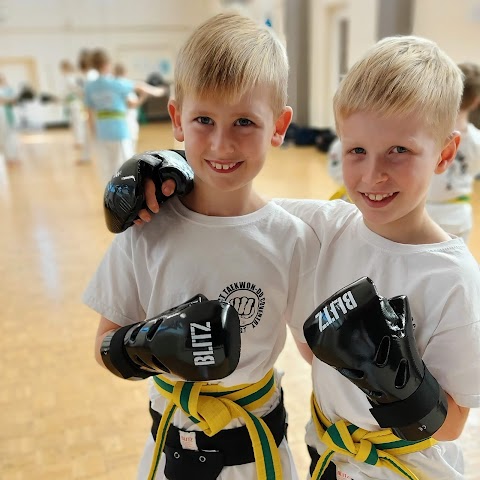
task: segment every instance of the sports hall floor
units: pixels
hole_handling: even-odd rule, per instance
[[[76,166],[72,138],[68,130],[49,130],[22,136],[23,161],[21,165],[0,171],[0,210],[2,219],[0,277],[0,381],[0,480],[135,480],[136,465],[149,429],[146,383],[122,381],[101,368],[94,362],[93,343],[98,317],[81,303],[80,295],[112,238],[104,225],[102,206],[102,189],[92,165]],[[274,150],[257,182],[258,189],[271,196],[328,198],[336,187],[327,175],[325,156],[312,147],[289,147]],[[301,478],[305,478],[308,462],[303,439],[304,426],[309,414],[308,400],[311,389],[308,366],[297,355],[294,344],[290,338],[277,366],[288,371],[283,379],[290,419],[289,438]],[[480,480],[480,408],[471,412],[467,427],[461,439],[467,462],[467,480]],[[156,123],[142,127],[138,150],[173,148],[173,141],[169,124]],[[470,245],[475,257],[480,260],[480,182],[477,182],[474,198],[476,222]]]

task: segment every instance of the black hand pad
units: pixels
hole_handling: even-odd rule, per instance
[[[369,278],[365,277],[339,291],[318,307],[304,324],[304,333],[308,344],[317,358],[332,366],[362,390],[368,397],[373,406],[371,412],[381,427],[390,427],[399,437],[411,440],[419,440],[432,435],[443,423],[446,415],[447,403],[445,394],[424,364],[417,349],[414,337],[408,299],[404,296],[387,299],[378,295],[374,284]]]
[[[209,301],[202,295],[198,295],[183,304],[173,308],[149,320],[117,330],[122,342],[116,341],[115,334],[102,347],[102,357],[107,368],[117,375],[126,378],[144,378],[161,373],[171,373],[190,381],[204,381],[220,379],[230,375],[237,367],[240,356],[240,323],[238,314],[234,308],[227,303],[215,300]]]
[[[173,179],[176,184],[175,192],[172,196],[177,195],[181,196],[190,192],[193,188],[193,181],[194,175],[193,171],[185,159],[185,151],[175,150],[161,150],[159,151],[148,151],[134,156],[123,164],[107,185],[104,194],[104,207],[105,219],[108,229],[114,233],[120,233],[132,225],[134,220],[138,218],[138,214],[141,209],[146,208],[144,189],[144,181],[146,177],[151,178],[155,184],[157,201],[161,204],[170,198],[163,195],[161,191],[162,183],[168,179]]]

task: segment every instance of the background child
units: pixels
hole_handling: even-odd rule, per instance
[[[85,88],[88,83],[97,79],[99,75],[98,71],[92,66],[92,58],[93,50],[83,48],[79,53],[77,61],[77,68],[79,75],[77,80],[80,86],[80,91],[79,96],[80,102],[75,105],[76,124],[77,132],[77,143],[76,147],[79,151],[79,159],[77,162],[78,165],[84,165],[91,161],[93,153],[94,140],[95,136],[92,130],[87,107],[85,103]]]
[[[190,165],[194,169],[196,185],[191,195],[182,199],[174,198],[165,204],[162,214],[145,227],[130,229],[117,236],[84,295],[85,302],[102,315],[97,336],[97,358],[102,340],[110,331],[151,317],[199,293],[231,303],[240,314],[242,329],[240,364],[234,373],[218,382],[217,388],[222,392],[238,388],[260,388],[261,381],[275,378],[268,391],[258,391],[258,400],[248,414],[234,397],[225,405],[235,413],[232,418],[226,417],[219,433],[211,437],[209,450],[220,451],[228,461],[220,471],[201,478],[240,479],[297,479],[289,448],[284,437],[285,419],[278,374],[273,377],[273,366],[285,343],[287,323],[298,342],[304,346],[303,322],[313,308],[312,283],[318,251],[318,239],[308,226],[273,203],[264,200],[253,188],[252,183],[263,167],[268,149],[280,146],[292,117],[292,109],[286,105],[288,64],[285,48],[269,28],[242,16],[222,14],[211,19],[197,29],[180,51],[175,68],[175,99],[169,102],[175,140],[184,141]],[[199,466],[212,454],[203,450],[171,447],[168,443],[159,461],[156,478],[196,478]],[[197,446],[206,435],[185,411],[185,405],[179,404],[169,429],[180,428],[194,438]],[[139,471],[139,479],[151,478],[149,471],[156,460],[154,437],[149,436]],[[165,390],[150,387],[152,417],[157,421],[168,405]],[[245,419],[261,427],[261,417],[268,426],[265,432],[280,432],[267,444],[263,435],[256,441],[245,432]],[[193,471],[185,472],[193,455],[196,463]],[[167,383],[179,380],[171,375],[161,375]],[[241,458],[253,448],[254,458],[249,455],[248,462]],[[159,443],[163,437],[153,429]]]
[[[82,78],[76,74],[73,64],[67,60],[60,61],[60,67],[64,80],[63,102],[64,102],[74,139],[75,146],[79,151],[79,156],[77,164],[85,164],[90,162],[91,149],[90,148],[90,141],[88,135],[87,113],[85,108],[83,99],[84,93],[83,87],[84,83]]]
[[[17,101],[16,96],[12,87],[8,85],[7,81],[4,75],[0,73],[0,151],[3,152],[7,164],[13,165],[18,162],[19,148],[19,141],[15,123],[15,119],[13,107]]]
[[[92,67],[99,72],[99,77],[95,80],[86,83],[85,90],[85,101],[89,111],[89,118],[92,128],[96,133],[98,153],[97,164],[102,182],[107,182],[120,165],[134,154],[131,133],[127,119],[128,108],[138,105],[138,99],[129,98],[136,90],[146,95],[161,95],[164,90],[160,88],[150,86],[143,82],[133,82],[124,78],[119,79],[114,78],[112,74],[112,64],[107,52],[101,49],[97,49],[92,54],[91,61]]]
[[[97,166],[102,182],[106,182],[123,162],[133,155],[133,151],[130,133],[126,119],[128,97],[133,91],[133,82],[116,80],[111,73],[111,62],[107,53],[99,48],[92,53],[91,61],[92,67],[98,71],[100,77],[85,84],[85,102],[88,109],[91,130],[95,132],[97,151]]]
[[[427,368],[448,396],[448,412],[442,427],[423,443],[402,442],[412,453],[396,454],[376,464],[372,459],[393,452],[380,445],[388,429],[381,429],[370,412],[371,405],[364,393],[337,370],[315,358],[313,362],[314,399],[326,422],[321,427],[312,419],[307,428],[306,439],[312,459],[311,473],[323,479],[463,479],[463,456],[455,440],[461,434],[471,407],[480,407],[480,366],[476,360],[480,354],[480,276],[477,263],[461,238],[448,236],[428,215],[425,205],[432,176],[443,174],[454,160],[460,139],[454,128],[463,88],[461,71],[434,42],[415,37],[385,38],[367,52],[363,59],[355,64],[343,80],[334,98],[334,111],[343,153],[343,176],[347,192],[353,204],[342,201],[278,200],[279,204],[312,226],[320,239],[321,247],[314,293],[317,305],[361,277],[370,276],[381,295],[387,298],[406,294],[411,308],[416,346]],[[364,430],[361,440],[345,437],[349,423]],[[150,193],[151,183],[147,181],[148,205],[154,212],[159,210]],[[332,423],[334,436],[318,435]],[[370,459],[364,455],[378,441]],[[342,442],[334,433],[342,430]],[[355,458],[357,454],[369,463],[363,463]]]
[[[472,208],[470,200],[473,190],[473,183],[476,175],[480,174],[480,130],[469,122],[469,114],[476,109],[480,101],[480,66],[472,63],[463,63],[459,65],[464,75],[464,84],[462,100],[455,127],[461,134],[461,142],[455,160],[444,173],[433,177],[427,201],[427,210],[430,216],[447,232],[462,237],[467,244],[473,221]]]
[[[135,153],[138,140],[140,128],[138,118],[138,107],[144,102],[148,95],[144,93],[140,93],[140,97],[134,90],[127,97],[127,106],[126,119],[130,132],[132,147],[132,149]],[[117,63],[114,67],[114,76],[118,79],[126,79],[126,69],[123,64]]]
[[[139,116],[139,108],[145,101],[149,95],[159,96],[168,95],[168,86],[158,86],[158,87],[147,84],[146,82],[136,81],[134,84],[134,91],[127,96],[127,107],[126,119],[130,130],[132,146],[133,151],[136,152],[137,144],[139,136],[140,128],[138,116]],[[116,63],[114,67],[114,75],[118,80],[127,79],[126,74],[126,69],[124,65],[120,63]]]
[[[329,176],[337,183],[339,187],[337,191],[330,197],[330,200],[338,199],[342,199],[348,202],[348,196],[347,196],[345,187],[343,184],[342,161],[342,149],[340,140],[336,138],[329,147],[327,155],[327,167]]]

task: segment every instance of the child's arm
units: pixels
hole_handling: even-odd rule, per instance
[[[96,335],[95,342],[95,359],[102,367],[106,367],[102,359],[100,351],[103,340],[106,335],[112,333],[120,328],[120,325],[113,322],[102,316],[99,322]]]
[[[299,341],[295,339],[295,342],[300,353],[303,358],[311,365],[313,360],[313,353],[307,343],[304,343]]]
[[[145,82],[141,81],[137,81],[134,85],[135,91],[142,93],[148,96],[160,97],[168,93],[169,89],[167,86],[153,86]]]
[[[447,394],[448,408],[447,415],[443,424],[432,437],[439,441],[452,441],[459,438],[463,430],[469,414],[469,408],[458,406],[451,396]]]

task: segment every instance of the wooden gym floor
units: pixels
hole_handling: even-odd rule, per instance
[[[81,303],[81,294],[112,238],[104,225],[102,206],[102,189],[93,165],[76,166],[72,136],[65,130],[29,133],[22,137],[22,163],[16,167],[0,168],[0,210],[2,214],[1,254],[0,327],[3,337],[0,348],[0,480],[132,480],[136,478],[136,468],[149,428],[146,383],[122,381],[98,366],[94,361],[93,344],[98,317]],[[326,174],[325,156],[313,148],[288,147],[274,150],[257,182],[258,189],[268,195],[302,198],[328,198],[336,187]],[[305,478],[308,461],[303,439],[304,426],[309,415],[308,401],[311,389],[308,366],[299,357],[290,337],[277,366],[285,371],[284,384],[290,420],[289,438],[301,478]],[[472,411],[461,441],[464,447],[469,480],[480,480],[480,448],[477,444],[480,424],[480,409]],[[169,123],[142,126],[138,151],[174,147]],[[470,245],[475,257],[480,260],[480,181],[474,194],[475,226]]]

